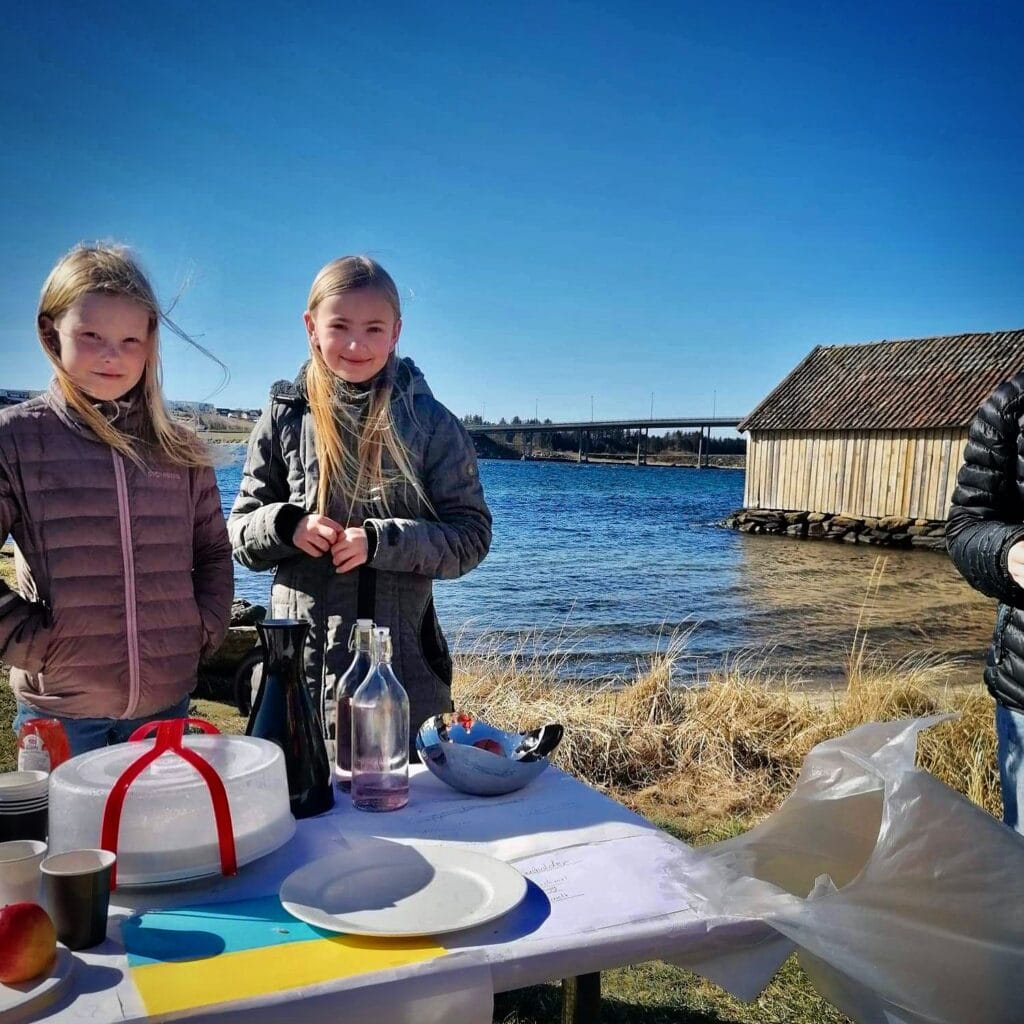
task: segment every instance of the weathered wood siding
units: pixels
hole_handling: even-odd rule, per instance
[[[945,520],[967,437],[966,427],[913,431],[753,432],[748,440],[744,505],[748,508],[800,510],[856,516],[899,516]]]

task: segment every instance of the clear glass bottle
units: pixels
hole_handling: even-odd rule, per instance
[[[351,763],[352,741],[351,708],[352,697],[367,676],[373,665],[372,651],[374,623],[372,619],[358,619],[352,628],[348,643],[348,650],[354,653],[349,667],[337,682],[336,690],[335,711],[332,725],[336,748],[335,769],[335,779],[342,791],[349,791],[351,784]]]
[[[336,706],[337,682],[330,679],[325,679],[319,695],[319,701],[318,714],[326,751],[332,770],[336,759]],[[329,643],[329,648],[338,642],[335,638],[334,643]]]
[[[391,668],[392,645],[389,628],[377,627],[373,631],[373,667],[351,699],[352,733],[352,763],[351,790],[354,807],[367,811],[387,811],[399,809],[407,804],[409,795],[408,766],[409,742],[409,704],[407,694]]]

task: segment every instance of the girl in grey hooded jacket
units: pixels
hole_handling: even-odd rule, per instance
[[[484,559],[491,541],[491,519],[479,478],[473,444],[459,420],[435,398],[413,362],[394,355],[401,324],[397,289],[382,267],[365,257],[348,257],[324,266],[314,282],[305,316],[311,356],[293,383],[280,382],[272,388],[269,405],[251,435],[241,486],[227,524],[236,560],[254,571],[275,569],[271,614],[310,622],[305,658],[306,681],[318,707],[325,686],[333,688],[351,661],[346,642],[357,616],[392,629],[394,669],[410,699],[410,741],[426,717],[451,710],[451,657],[434,610],[432,580],[461,577]]]

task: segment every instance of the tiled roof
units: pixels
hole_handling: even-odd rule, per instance
[[[816,348],[739,424],[739,430],[888,430],[966,426],[985,399],[997,385],[1024,367],[1024,329]]]

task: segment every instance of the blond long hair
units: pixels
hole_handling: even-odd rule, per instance
[[[434,510],[412,465],[410,452],[396,428],[391,405],[400,364],[394,352],[366,394],[348,386],[330,370],[318,347],[310,341],[311,357],[306,376],[306,388],[314,425],[315,446],[320,468],[317,502],[319,514],[326,514],[334,494],[344,499],[349,523],[360,507],[378,504],[390,515],[389,495],[396,485],[411,488],[431,514]],[[398,321],[402,316],[398,290],[392,278],[377,262],[366,256],[349,256],[334,260],[320,269],[311,286],[306,308],[311,315],[327,297],[364,288],[376,290],[390,305]],[[406,389],[399,392],[414,420],[411,397]],[[360,405],[366,403],[365,416]]]
[[[192,430],[175,421],[168,412],[162,393],[162,377],[159,350],[159,327],[161,322],[185,340],[195,345],[161,310],[152,287],[130,250],[123,246],[110,244],[82,244],[73,248],[58,261],[44,282],[37,312],[37,333],[44,352],[51,363],[65,400],[99,439],[140,465],[147,451],[155,451],[171,463],[189,467],[208,466],[214,461],[207,448]],[[142,428],[139,436],[132,435],[114,425],[70,376],[61,364],[59,338],[54,324],[83,294],[97,293],[127,297],[143,306],[149,314],[149,348],[141,382]]]

